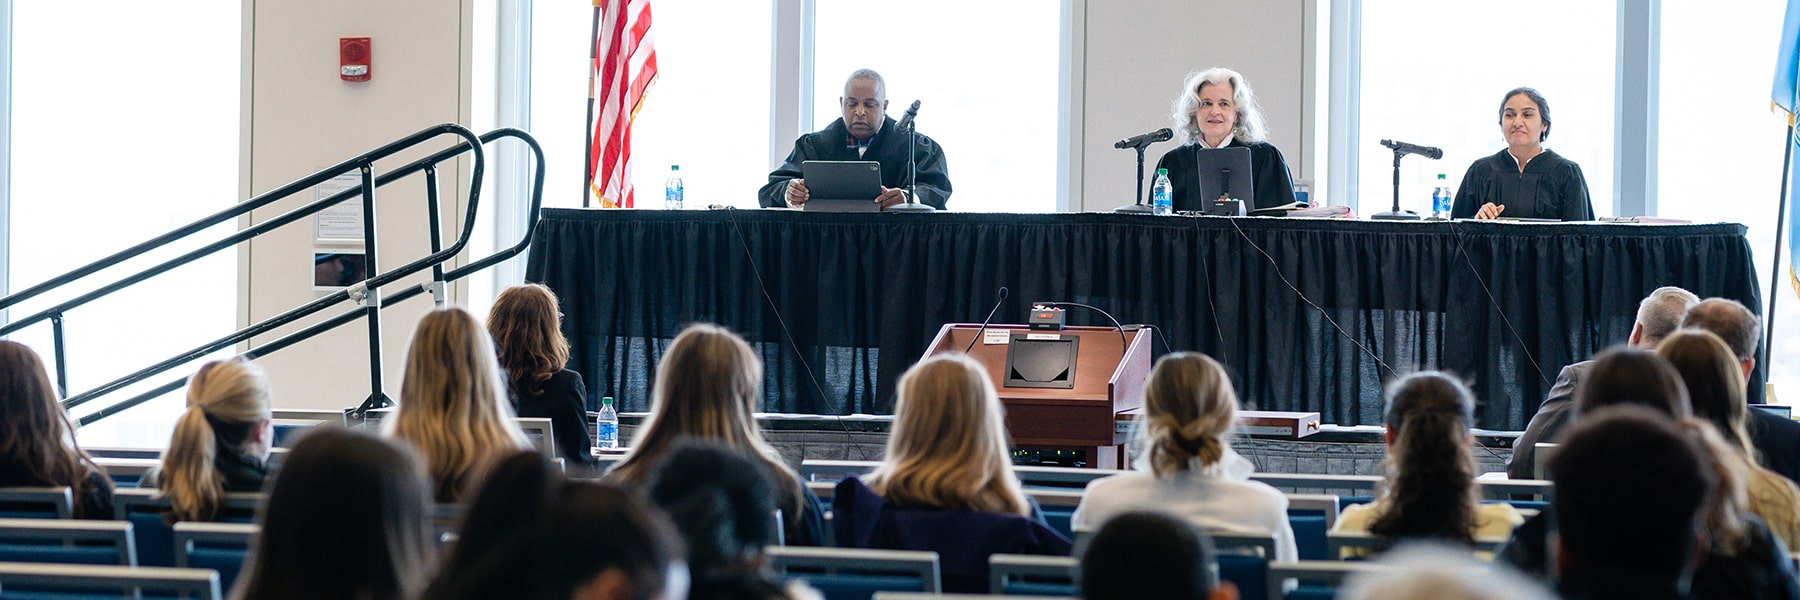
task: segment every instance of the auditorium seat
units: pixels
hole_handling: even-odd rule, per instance
[[[20,563],[55,563],[136,566],[138,562],[132,524],[113,521],[67,520],[59,519],[0,519],[0,561]]]
[[[164,514],[170,509],[169,500],[156,490],[146,489],[117,489],[114,498],[114,520],[132,523],[135,529],[139,564],[146,566],[175,567],[173,528],[164,520]],[[227,493],[224,510],[220,522],[249,523],[254,521],[255,511],[264,497],[262,493]]]
[[[1385,546],[1386,540],[1378,536],[1363,532],[1335,532],[1328,534],[1328,554],[1333,557],[1346,557],[1345,550],[1350,551],[1350,556],[1361,557],[1376,553]],[[1503,537],[1477,537],[1474,542],[1474,552],[1495,553],[1508,539]]]
[[[1267,575],[1268,565],[1275,555],[1275,535],[1270,532],[1213,529],[1208,531],[1218,552],[1219,579],[1232,582],[1238,589],[1242,598],[1261,598],[1267,594]]]
[[[1327,494],[1313,494],[1287,493],[1289,522],[1294,534],[1298,558],[1306,560],[1324,560],[1328,559],[1326,535],[1335,524],[1340,511],[1340,502],[1338,496]]]
[[[1031,596],[1009,595],[973,594],[936,594],[912,592],[879,592],[872,596],[874,600],[1032,600],[1071,600],[1066,596]]]
[[[258,525],[241,523],[180,522],[172,526],[176,567],[210,569],[218,572],[221,586],[227,590],[231,589],[241,570],[249,553],[252,539],[258,530]]]
[[[63,600],[149,596],[181,597],[197,600],[222,600],[222,590],[217,573],[211,570],[102,565],[45,564],[0,562],[0,588],[5,589],[7,599],[18,598],[25,600]]]
[[[989,557],[990,579],[990,593],[994,595],[1013,596],[1036,596],[1069,597],[1078,595],[1075,578],[1078,570],[1078,561],[1071,557],[1028,555],[994,554]]]
[[[869,600],[877,591],[913,591],[934,594],[941,593],[941,574],[937,552],[783,546],[767,548],[768,559],[777,575],[801,579],[820,591],[829,600]]]
[[[67,487],[0,487],[0,518],[55,519],[71,519],[73,512],[72,491]]]
[[[1337,589],[1349,577],[1358,573],[1377,572],[1393,568],[1381,563],[1361,561],[1350,562],[1340,561],[1317,561],[1303,560],[1295,562],[1272,562],[1268,566],[1266,598],[1270,600],[1330,600],[1336,596]],[[1282,581],[1291,579],[1298,581],[1298,587],[1285,592],[1281,591]],[[1248,599],[1252,596],[1241,596]]]

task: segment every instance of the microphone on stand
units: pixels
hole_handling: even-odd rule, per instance
[[[1115,149],[1125,149],[1142,147],[1153,143],[1165,141],[1173,138],[1173,132],[1169,127],[1153,131],[1121,140],[1115,143]]]
[[[1394,150],[1397,153],[1401,155],[1410,154],[1419,154],[1435,160],[1441,159],[1443,153],[1440,148],[1423,146],[1409,143],[1383,139],[1380,143],[1384,146]]]
[[[896,127],[896,131],[906,132],[910,133],[913,122],[916,117],[921,104],[921,100],[915,100],[905,112],[902,118],[898,123]]]
[[[906,136],[908,150],[907,163],[907,184],[905,190],[906,202],[886,208],[888,212],[934,212],[936,208],[916,201],[917,162],[916,157],[917,137],[912,129],[921,101],[914,100],[896,126],[896,131]]]
[[[978,329],[974,337],[965,349],[965,354],[971,351],[974,345],[980,341],[985,329],[1000,306],[1009,295],[1009,289],[1003,286],[998,289],[998,299],[993,307]]]

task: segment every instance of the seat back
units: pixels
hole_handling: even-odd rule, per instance
[[[97,465],[104,469],[113,481],[116,488],[120,489],[137,488],[145,475],[152,469],[160,466],[160,458],[156,457],[132,456],[95,456],[94,461]]]
[[[1268,564],[1275,556],[1275,536],[1274,532],[1239,530],[1214,529],[1208,531],[1218,552],[1219,579],[1232,582],[1238,589],[1242,598],[1260,598],[1266,594],[1266,575]]]
[[[73,495],[70,487],[0,487],[0,518],[70,519],[73,515]]]
[[[177,567],[211,569],[218,572],[221,586],[227,590],[231,589],[246,563],[253,539],[259,529],[255,524],[234,523],[178,522],[172,528],[174,543],[175,562]]]
[[[557,457],[557,452],[550,418],[532,417],[517,417],[516,421],[519,427],[531,441],[534,449],[546,457]]]
[[[169,500],[156,489],[120,489],[115,491],[114,502],[115,520],[129,522],[134,526],[139,564],[146,566],[175,567],[173,528],[163,518],[170,507]],[[254,521],[255,513],[264,496],[260,493],[227,493],[220,522],[250,523]]]
[[[1326,535],[1335,524],[1339,514],[1339,497],[1331,494],[1317,494],[1287,493],[1289,523],[1294,533],[1298,558],[1323,561],[1328,558]]]
[[[132,524],[113,521],[66,520],[48,519],[0,519],[0,561],[10,562],[87,564],[133,566],[137,564]]]
[[[32,593],[32,597],[49,598],[137,597],[146,594],[181,597],[198,600],[222,600],[222,590],[217,573],[211,570],[99,565],[47,564],[0,562],[0,588],[12,592],[41,590],[48,593]]]
[[[1071,557],[1028,555],[997,554],[989,556],[990,593],[996,595],[1014,596],[1018,595],[1071,597],[1078,595],[1075,579],[1079,566],[1077,560]]]
[[[1327,537],[1328,553],[1332,559],[1357,558],[1371,556],[1386,548],[1391,540],[1365,532],[1330,532]],[[1474,541],[1473,550],[1477,552],[1495,553],[1506,543],[1507,537],[1477,537]]]
[[[933,594],[913,592],[878,592],[873,595],[873,600],[1022,600],[1070,600],[1069,596],[1038,596],[1016,595],[976,594]]]
[[[1268,565],[1266,587],[1268,600],[1329,600],[1336,596],[1337,589],[1350,576],[1361,573],[1378,572],[1394,568],[1390,565],[1372,562],[1350,561],[1303,561],[1293,562],[1273,562]],[[1298,586],[1290,590],[1283,591],[1283,580],[1297,580]]]
[[[935,594],[941,593],[941,576],[937,552],[783,546],[766,548],[771,566],[778,575],[802,579],[825,595],[828,600],[869,600],[877,591],[913,591]]]

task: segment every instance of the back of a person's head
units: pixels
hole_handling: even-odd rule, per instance
[[[756,429],[754,414],[762,400],[763,364],[743,338],[718,325],[699,323],[686,327],[667,348],[658,364],[650,407],[651,413],[632,445],[632,453],[608,474],[610,480],[642,485],[650,471],[681,438],[700,438],[771,457],[776,453]],[[782,468],[770,459],[771,467]]]
[[[1387,480],[1383,495],[1385,510],[1370,524],[1370,532],[1385,538],[1434,538],[1470,542],[1476,524],[1477,496],[1474,481],[1476,473],[1468,438],[1474,407],[1473,395],[1463,383],[1441,372],[1428,371],[1409,374],[1388,385],[1383,419],[1392,443],[1387,458]]]
[[[1575,395],[1576,415],[1583,415],[1611,406],[1627,404],[1640,405],[1659,411],[1673,419],[1691,416],[1692,410],[1686,387],[1679,374],[1667,360],[1652,351],[1620,346],[1605,351],[1595,356],[1593,365],[1578,385]]]
[[[405,447],[341,427],[322,427],[306,434],[290,451],[259,514],[260,532],[235,597],[241,600],[267,600],[312,598],[407,599],[419,597],[436,557],[430,524],[430,487],[415,458]]]
[[[765,466],[739,451],[713,443],[693,441],[678,444],[657,467],[649,480],[648,499],[668,513],[687,547],[687,563],[692,576],[694,597],[778,597],[780,589],[763,570],[763,547],[774,543],[775,485]]]
[[[1079,560],[1079,586],[1083,600],[1185,600],[1207,598],[1235,598],[1235,586],[1218,581],[1215,552],[1209,536],[1187,521],[1165,514],[1150,512],[1128,512],[1107,520],[1089,541]]]
[[[508,382],[514,391],[521,394],[540,394],[543,384],[565,366],[569,359],[569,345],[561,330],[561,314],[557,296],[547,287],[540,284],[527,284],[506,288],[496,298],[489,312],[487,327],[497,351],[499,365],[505,370]]]
[[[1701,301],[1697,296],[1683,288],[1672,286],[1664,286],[1656,289],[1641,301],[1636,316],[1636,325],[1640,327],[1639,347],[1652,347],[1679,328],[1686,312]]]
[[[1236,423],[1237,397],[1225,370],[1217,361],[1201,353],[1180,352],[1166,355],[1157,361],[1146,383],[1144,395],[1144,434],[1147,440],[1147,461],[1153,473],[1164,476],[1183,471],[1198,470],[1218,464],[1228,449],[1227,437]]]
[[[1553,498],[1555,535],[1562,553],[1557,567],[1565,578],[1572,572],[1613,573],[1626,572],[1678,576],[1687,573],[1705,508],[1719,481],[1692,436],[1685,434],[1668,415],[1640,406],[1616,406],[1581,416],[1551,459],[1549,467],[1556,493]]]
[[[1760,319],[1746,306],[1735,300],[1717,297],[1704,299],[1689,309],[1681,323],[1681,328],[1696,328],[1708,331],[1718,336],[1728,345],[1739,360],[1754,358],[1760,339]]]
[[[887,500],[904,508],[947,509],[1026,514],[1030,512],[1012,469],[1002,406],[988,374],[976,360],[957,352],[932,356],[912,366],[900,378],[894,415],[884,460],[867,478],[869,485]]]
[[[1337,598],[1344,600],[1551,600],[1556,597],[1540,584],[1511,569],[1502,562],[1488,562],[1477,559],[1466,550],[1429,542],[1409,542],[1393,548],[1375,561],[1389,568],[1352,575],[1338,592]]]
[[[187,409],[176,423],[168,449],[164,454],[159,484],[171,502],[170,516],[175,520],[212,520],[224,502],[225,478],[215,465],[222,453],[249,454],[255,445],[259,455],[249,457],[260,463],[265,457],[271,432],[265,429],[273,412],[268,381],[260,367],[243,359],[207,362],[189,379],[187,389]]]
[[[425,462],[436,489],[435,497],[440,501],[454,501],[464,496],[494,460],[508,452],[527,447],[527,440],[517,424],[498,370],[495,352],[488,335],[472,315],[458,307],[429,312],[418,325],[409,347],[400,401],[390,426],[393,434],[411,444]]]
[[[27,474],[42,485],[74,487],[77,497],[87,492],[97,483],[88,481],[88,474],[98,469],[76,443],[73,433],[74,427],[60,402],[43,363],[39,356],[26,345],[7,340],[0,340],[0,470]]]
[[[501,460],[487,476],[464,517],[458,543],[423,597],[447,600],[514,598],[529,600],[565,600],[607,572],[623,574],[634,599],[654,598],[674,582],[667,580],[672,568],[680,566],[681,544],[664,514],[616,487],[595,482],[565,480],[538,454],[520,451]]]
[[[1754,455],[1746,430],[1747,406],[1744,381],[1736,358],[1724,341],[1710,332],[1699,329],[1683,329],[1667,337],[1656,348],[1657,353],[1669,361],[1682,379],[1687,389],[1694,415],[1713,424],[1729,443],[1747,456]]]

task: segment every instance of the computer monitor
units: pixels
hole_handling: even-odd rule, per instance
[[[1214,201],[1222,196],[1241,200],[1253,210],[1255,193],[1250,150],[1244,147],[1229,147],[1225,148],[1196,148],[1196,173],[1198,177],[1200,197],[1199,207],[1203,212],[1211,213]]]

